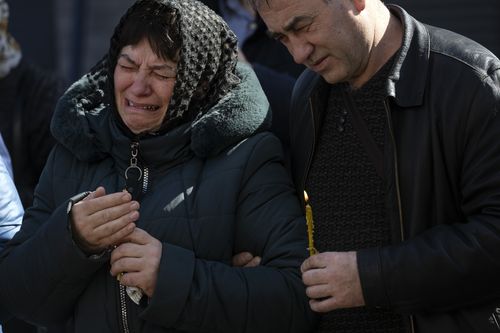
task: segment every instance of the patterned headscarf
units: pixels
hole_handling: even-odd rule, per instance
[[[177,77],[165,122],[159,132],[150,134],[161,135],[181,124],[190,124],[191,148],[196,155],[202,157],[215,156],[223,150],[255,133],[268,129],[270,119],[269,104],[256,76],[251,67],[243,64],[236,66],[237,62],[236,38],[222,19],[202,4],[194,0],[139,0],[129,9],[115,29],[108,54],[88,73],[71,85],[58,102],[53,118],[51,129],[55,138],[83,160],[98,160],[110,151],[109,133],[104,125],[110,120],[121,121],[115,107],[113,83],[113,74],[118,55],[124,43],[137,43],[129,40],[118,41],[122,31],[127,40],[142,38],[129,32],[126,22],[137,22],[136,17],[145,17],[150,22],[149,12],[157,10],[165,15],[165,29],[147,30],[155,33],[165,33],[173,43],[172,50],[155,49],[165,44],[156,45],[153,40],[151,47],[168,59],[171,51],[177,62]],[[174,34],[170,27],[175,25],[179,34]]]
[[[18,44],[15,40],[8,32],[9,7],[5,0],[0,0],[0,79],[8,75],[12,69],[18,65],[21,59],[21,52],[20,48]]]
[[[194,120],[202,116],[208,109],[214,105],[234,87],[240,81],[235,74],[235,69],[237,61],[237,40],[234,34],[223,20],[210,9],[198,1],[192,0],[139,0],[132,6],[122,18],[116,29],[111,41],[109,65],[114,67],[119,50],[114,50],[117,38],[128,17],[141,6],[156,4],[167,6],[174,9],[177,15],[175,22],[178,26],[182,40],[177,67],[177,76],[173,95],[170,103],[166,120],[169,124]],[[114,68],[108,70],[112,73]]]

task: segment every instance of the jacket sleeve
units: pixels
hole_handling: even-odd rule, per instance
[[[23,215],[23,210],[22,205],[11,177],[2,157],[0,155],[0,252],[4,248],[6,243],[14,236],[17,231],[19,231]],[[9,317],[9,313],[0,307],[0,322]],[[1,331],[1,325],[0,327],[0,333]]]
[[[16,316],[30,322],[45,325],[63,321],[72,315],[74,305],[78,297],[87,285],[93,274],[103,263],[99,261],[88,259],[73,242],[67,226],[66,201],[58,206],[54,204],[54,194],[57,190],[52,182],[55,165],[60,162],[57,158],[57,148],[51,152],[35,193],[34,205],[26,211],[22,224],[21,229],[7,245],[0,259],[0,307],[7,310]]]
[[[0,156],[0,251],[4,248],[6,243],[12,238],[17,231],[19,231],[24,211],[19,197],[17,193],[16,188],[11,178],[8,170],[2,158]]]
[[[429,216],[428,220],[418,219],[419,230],[413,225],[415,236],[399,244],[375,249],[366,249],[358,252],[358,264],[366,302],[370,305],[389,306],[404,312],[441,312],[467,308],[500,299],[499,277],[500,273],[500,146],[499,142],[500,124],[500,70],[496,69],[480,82],[464,79],[468,83],[461,86],[469,88],[468,92],[457,90],[448,96],[441,92],[441,99],[449,98],[441,104],[447,106],[449,113],[453,113],[439,129],[439,146],[433,146],[434,160],[442,158],[446,167],[436,182],[449,185],[441,188],[432,183],[432,177],[416,186],[429,186],[421,192],[428,194],[428,198],[413,198],[413,202],[407,202],[406,210],[413,205],[413,213],[407,213],[407,219],[416,221],[412,216]],[[421,201],[430,202],[428,212],[416,211],[415,207],[422,208]],[[435,173],[440,170],[433,168],[434,177],[439,177]],[[439,205],[444,200],[448,200],[446,205]]]
[[[235,226],[234,252],[249,251],[262,257],[261,265],[253,268],[233,267],[226,263],[204,260],[195,257],[192,251],[167,244],[164,245],[156,291],[142,315],[143,319],[182,331],[237,332],[308,332],[312,330],[316,319],[310,310],[299,270],[300,265],[307,255],[307,249],[305,223],[289,177],[285,169],[279,141],[273,136],[265,133],[253,148],[245,166],[237,207]]]

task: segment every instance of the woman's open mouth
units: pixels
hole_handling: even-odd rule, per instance
[[[126,98],[126,102],[127,106],[148,111],[155,111],[159,109],[160,107],[157,105],[147,104],[135,103],[127,99]]]

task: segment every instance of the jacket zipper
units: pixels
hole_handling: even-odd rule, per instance
[[[130,163],[126,170],[125,171],[125,177],[127,180],[127,174],[130,169],[137,169],[139,172],[139,176],[138,180],[140,181],[142,178],[142,194],[145,194],[147,192],[149,183],[149,171],[148,167],[143,166],[142,168],[138,166],[138,160],[137,155],[138,157],[139,142],[135,141],[133,141],[130,146],[131,152],[131,156]]]
[[[389,105],[387,99],[385,99],[384,104],[388,125],[391,141],[393,148],[393,155],[394,171],[396,192],[398,208],[401,241],[405,241],[404,224],[402,210],[401,195],[399,179],[399,171],[397,162],[398,158],[396,150],[396,142],[393,130],[392,123],[392,119]],[[409,316],[410,326],[411,333],[415,333],[414,317],[411,315]]]
[[[384,105],[386,113],[388,124],[389,131],[392,145],[394,147],[394,151],[393,158],[395,179],[397,200],[400,228],[400,232],[401,240],[404,242],[405,238],[403,226],[404,226],[403,220],[401,198],[399,179],[399,171],[397,162],[398,160],[396,149],[396,144],[392,126],[392,119],[390,113],[390,109],[386,99],[384,101]]]
[[[309,108],[312,119],[313,135],[312,147],[311,148],[306,166],[302,180],[302,188],[300,188],[304,191],[305,189],[307,177],[310,169],[315,148],[316,136],[316,126],[315,122],[313,109],[312,100],[313,99],[309,98]]]
[[[119,295],[120,301],[121,315],[121,319],[123,330],[124,333],[130,333],[130,330],[128,324],[128,317],[126,301],[126,293],[125,286],[121,285],[118,281],[119,285]]]
[[[143,170],[143,176],[142,193],[144,194],[146,193],[148,189],[149,177],[149,171],[148,167],[144,167]]]
[[[137,164],[138,160],[137,159],[139,146],[138,142],[135,141],[131,143],[131,157],[130,164],[128,168],[135,168],[139,169],[141,175],[139,181],[142,176],[142,193],[144,194],[147,192],[149,183],[149,169],[146,167],[140,168]],[[126,287],[121,284],[118,280],[117,282],[119,285],[119,294],[121,314],[121,321],[124,333],[130,333],[130,329],[128,321],[128,313],[126,299],[127,296]]]

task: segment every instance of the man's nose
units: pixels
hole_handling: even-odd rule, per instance
[[[314,49],[313,45],[304,39],[295,37],[290,37],[288,49],[296,63],[301,64],[307,65],[307,62]]]

